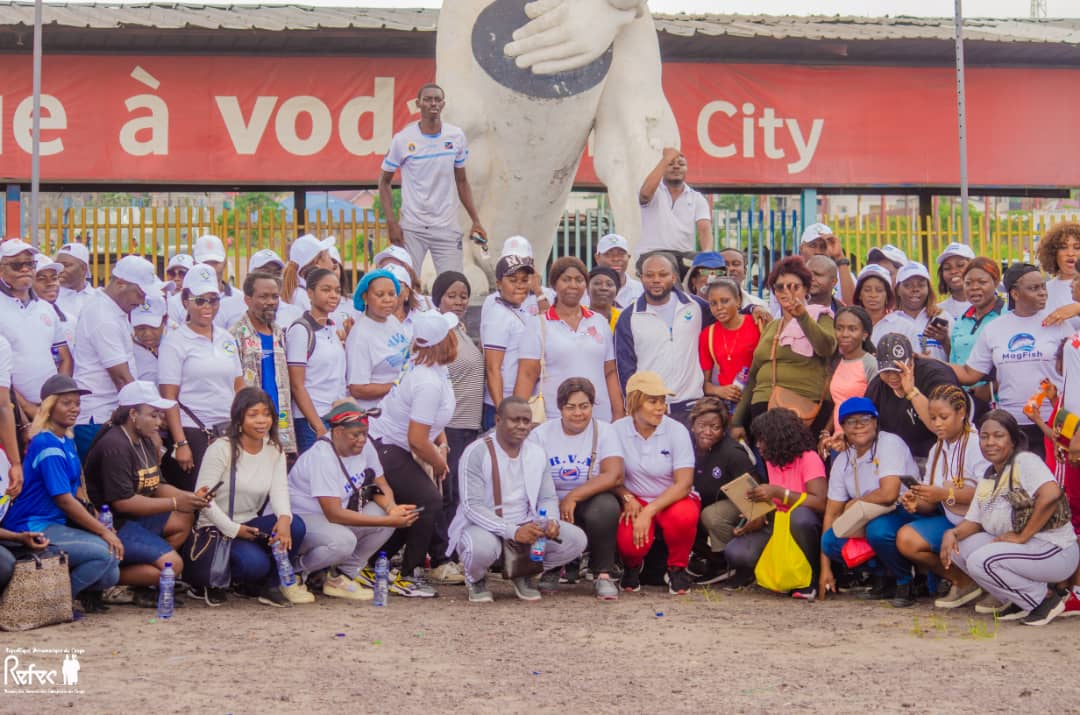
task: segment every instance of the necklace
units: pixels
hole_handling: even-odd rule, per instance
[[[143,444],[141,439],[136,443],[128,431],[126,427],[122,426],[121,428],[132,447],[142,458],[142,463],[144,467],[149,467],[151,464],[149,456]]]
[[[725,335],[730,332],[736,332],[739,328],[732,330],[729,329],[722,325],[721,335],[720,335],[722,346],[722,351],[725,356],[727,361],[729,362],[733,360],[732,349],[735,345],[729,346]],[[737,346],[738,339],[736,336],[735,343]],[[741,322],[739,327],[742,325]]]

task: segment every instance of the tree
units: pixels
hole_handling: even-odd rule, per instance
[[[396,189],[392,189],[393,201],[393,208],[395,216],[400,215],[400,210],[402,203],[401,189],[394,188]],[[372,208],[380,220],[384,219],[384,215],[381,203],[381,197],[376,196],[373,203]]]

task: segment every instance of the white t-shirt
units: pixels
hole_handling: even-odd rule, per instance
[[[401,171],[402,201],[399,224],[404,229],[460,235],[457,219],[459,201],[454,170],[465,166],[468,152],[465,134],[460,128],[443,122],[440,133],[433,135],[425,135],[417,122],[408,125],[393,137],[389,151],[382,164],[382,170],[388,172]]]
[[[410,342],[400,321],[391,314],[382,323],[362,314],[351,330],[345,344],[347,356],[347,383],[351,385],[390,384],[396,382],[401,375],[410,355]],[[364,409],[376,407],[380,400],[355,400]]]
[[[289,301],[291,305],[299,309],[302,313],[311,309],[311,304],[307,289],[304,285],[299,285],[294,291]]]
[[[57,302],[60,308],[73,322],[77,322],[82,310],[90,299],[98,290],[87,284],[79,291],[74,291],[65,287],[61,287],[58,295]]]
[[[288,365],[306,367],[304,384],[318,416],[329,412],[332,403],[345,396],[346,356],[344,347],[337,334],[338,326],[329,319],[326,325],[314,333],[314,345],[312,353],[308,356],[309,337],[312,331],[306,324],[295,324],[287,330],[285,337],[286,347],[286,358]],[[293,415],[302,416],[295,399],[292,404]]]
[[[1067,280],[1056,277],[1047,280],[1047,298],[1046,309],[1052,312],[1058,308],[1066,305],[1070,305],[1074,302],[1072,296],[1072,279]]]
[[[962,436],[953,442],[945,443],[940,456],[935,458],[938,453],[938,445],[932,447],[926,463],[926,475],[921,481],[935,486],[948,488],[955,485],[954,478],[959,472],[963,477],[963,488],[976,487],[990,465],[982,454],[977,430],[973,428],[968,436],[966,447]],[[959,507],[962,513],[956,513],[942,502],[945,515],[954,526],[964,519],[963,507]]]
[[[524,458],[520,451],[517,457],[512,458],[504,454],[505,464],[500,459],[500,478],[503,518],[511,524],[522,524],[528,521],[532,516],[525,483]]]
[[[235,393],[235,379],[243,374],[235,339],[223,328],[214,325],[211,340],[198,334],[186,324],[166,334],[159,349],[158,370],[158,382],[162,385],[175,385],[179,387],[178,400],[207,427],[230,419],[230,409]],[[180,409],[181,425],[190,429],[199,427],[187,413]]]
[[[528,326],[530,331],[540,329],[535,325],[537,318],[526,313],[520,308],[514,308],[500,299],[482,309],[480,330],[482,348],[501,351],[504,353],[501,371],[503,382],[503,398],[510,396],[513,392],[517,376],[521,342]],[[495,405],[485,385],[484,404]]]
[[[106,369],[126,363],[132,376],[136,375],[131,328],[128,315],[103,291],[99,291],[85,304],[76,327],[76,344],[73,357],[75,363],[74,378],[81,388],[91,391],[82,397],[81,410],[77,424],[87,424],[92,420],[99,425],[108,420],[118,405],[117,399],[118,391]]]
[[[674,483],[674,471],[683,468],[693,469],[695,465],[695,455],[689,431],[680,423],[666,416],[653,434],[646,440],[635,429],[632,415],[613,422],[612,427],[619,442],[619,450],[624,458],[625,470],[624,487],[636,496],[647,501],[653,500]]]
[[[302,317],[304,310],[285,301],[281,300],[278,307],[275,318],[276,325],[284,330],[289,328],[294,322]]]
[[[870,341],[876,346],[885,335],[892,333],[898,333],[907,337],[912,346],[913,350],[920,351],[920,345],[917,330],[914,321],[901,311],[891,311],[882,317],[873,327]]]
[[[939,302],[939,305],[944,312],[949,314],[954,320],[960,318],[971,307],[971,303],[967,301],[958,301],[950,294],[947,298]]]
[[[300,456],[288,475],[290,505],[295,514],[323,514],[318,497],[332,497],[340,499],[342,506],[346,507],[355,490],[359,490],[365,482],[365,472],[370,469],[372,478],[383,476],[383,472],[375,447],[369,438],[359,455],[338,458],[332,444],[323,438]],[[343,473],[341,467],[342,462],[348,472],[348,479]]]
[[[524,314],[534,316],[540,314],[539,301],[536,295],[530,292],[524,300],[518,310]],[[494,305],[499,294],[496,291],[487,295],[482,304],[482,314],[489,309],[491,305]],[[555,294],[554,290],[548,287],[542,287],[541,290],[548,302],[549,307],[555,303]],[[587,298],[587,293],[582,298]],[[582,304],[588,306],[584,302]]]
[[[540,391],[544,395],[547,418],[552,419],[559,417],[556,396],[560,385],[567,379],[573,377],[584,377],[592,383],[596,393],[594,418],[606,422],[612,422],[611,402],[605,376],[605,362],[614,360],[613,337],[608,320],[597,313],[582,308],[582,318],[576,331],[559,319],[553,306],[542,316],[538,317],[522,337],[519,359],[540,360],[543,352],[544,363]]]
[[[967,366],[987,375],[993,367],[997,368],[999,406],[1014,415],[1021,425],[1033,424],[1023,412],[1023,407],[1029,398],[1038,392],[1041,380],[1048,379],[1055,382],[1059,379],[1055,364],[1056,351],[1061,341],[1070,337],[1074,331],[1064,324],[1045,328],[1041,324],[1050,311],[1046,309],[1035,315],[1021,318],[1011,311],[984,326],[968,358]],[[1041,413],[1044,420],[1048,419],[1052,408],[1049,402],[1043,402]]]
[[[158,382],[158,357],[138,343],[133,343],[133,355],[136,368],[134,375],[136,379],[150,382],[157,386]]]
[[[856,459],[854,449],[848,449],[835,457],[830,472],[827,496],[830,501],[844,502],[860,497],[879,488],[881,477],[896,476],[917,476],[920,472],[907,444],[898,436],[889,432],[879,431],[876,448],[872,447]]]
[[[641,207],[641,239],[637,248],[638,255],[657,250],[669,250],[687,252],[696,250],[696,223],[700,220],[711,220],[712,215],[708,200],[700,193],[684,182],[683,190],[674,202],[670,190],[664,181],[661,181],[650,202]]]
[[[1069,338],[1065,346],[1063,358],[1063,405],[1064,409],[1075,414],[1080,414],[1080,331]]]
[[[925,337],[924,332],[931,319],[924,308],[914,319],[902,310],[896,310],[885,315],[874,328],[872,340],[876,343],[882,335],[893,332],[908,336],[915,351],[928,353],[930,357],[948,363],[948,354],[940,341]],[[938,316],[948,322],[945,333],[951,336],[954,319],[948,312],[943,311]]]
[[[600,465],[606,458],[621,457],[620,445],[611,424],[595,420],[578,435],[568,435],[564,430],[560,418],[549,420],[533,429],[527,440],[542,448],[547,458],[548,468],[560,499],[599,473]],[[596,459],[591,459],[594,428],[596,432]]]
[[[52,349],[66,343],[62,324],[52,305],[43,300],[35,298],[24,304],[16,298],[0,293],[0,335],[8,339],[12,352],[12,375],[15,389],[28,401],[34,403],[40,402],[40,390],[45,381],[58,372],[52,356]]]
[[[395,385],[381,403],[382,415],[372,421],[371,435],[386,443],[393,444],[407,451],[411,449],[408,440],[409,421],[429,426],[429,438],[433,441],[441,433],[452,418],[456,404],[447,368],[443,366],[419,366],[414,364],[409,366],[401,381]]]
[[[1001,483],[992,478],[981,480],[976,488],[976,493],[965,519],[980,524],[985,532],[996,537],[1012,531],[1012,507],[1006,497],[1012,481],[1013,488],[1023,488],[1032,498],[1041,486],[1047,483],[1056,483],[1055,477],[1042,460],[1030,452],[1021,452],[1016,455],[1013,470],[1003,473]],[[1035,537],[1063,548],[1076,545],[1078,539],[1070,523],[1054,529],[1039,531]]]
[[[0,385],[7,386],[11,385],[13,357],[11,346],[8,340],[0,334]]]

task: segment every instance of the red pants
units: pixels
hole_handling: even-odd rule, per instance
[[[1067,462],[1063,465],[1058,465],[1056,459],[1056,452],[1053,444],[1048,438],[1044,438],[1046,449],[1046,463],[1051,471],[1058,477],[1058,469],[1063,468],[1063,489],[1072,513],[1072,523],[1074,530],[1080,537],[1080,465],[1072,464]]]
[[[641,547],[634,546],[633,533],[633,525],[620,520],[616,536],[617,546],[624,565],[629,568],[637,568],[641,566],[655,539],[655,528],[659,526],[668,550],[667,566],[671,569],[685,568],[688,564],[692,547],[697,533],[697,525],[701,509],[699,499],[692,496],[688,496],[671,505],[656,515],[649,529],[645,543]],[[649,503],[639,497],[635,497],[643,507]]]

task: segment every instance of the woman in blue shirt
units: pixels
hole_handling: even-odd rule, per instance
[[[992,259],[979,257],[969,262],[963,273],[965,297],[972,304],[953,324],[949,362],[955,364],[965,364],[980,333],[989,323],[1001,316],[1005,308],[1004,301],[995,293],[1001,278],[1000,268]],[[966,388],[974,400],[976,417],[988,410],[991,397],[991,386],[986,381]]]
[[[81,396],[89,391],[80,389],[72,378],[58,373],[47,380],[41,388],[41,406],[30,428],[31,438],[24,461],[24,482],[22,491],[9,510],[3,525],[7,530],[43,532],[52,546],[68,554],[73,596],[78,598],[87,613],[107,611],[102,599],[102,591],[117,584],[119,577],[119,562],[123,555],[123,546],[116,534],[102,525],[76,497],[81,481],[81,467],[71,431],[80,412]]]

